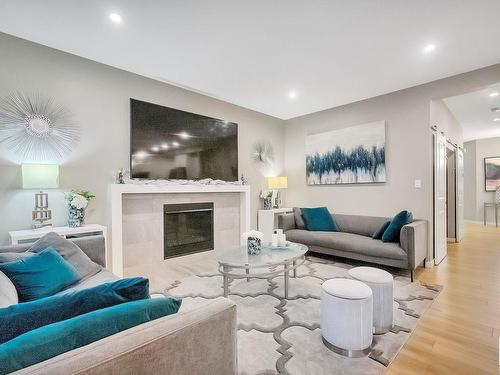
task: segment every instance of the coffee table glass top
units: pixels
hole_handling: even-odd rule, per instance
[[[264,245],[259,255],[249,255],[246,246],[237,247],[226,251],[217,256],[218,262],[223,265],[237,267],[259,267],[292,261],[303,256],[307,252],[308,247],[304,245],[296,243],[290,243],[290,245],[285,248],[271,248],[268,246]]]

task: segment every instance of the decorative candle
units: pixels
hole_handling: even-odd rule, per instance
[[[272,239],[271,243],[272,247],[277,247],[278,245],[278,235],[276,234],[272,234]]]

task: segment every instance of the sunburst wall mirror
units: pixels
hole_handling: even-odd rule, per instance
[[[69,110],[61,105],[55,103],[52,98],[39,94],[26,94],[17,92],[0,99],[0,144],[5,144],[8,149],[14,153],[20,162],[32,161],[43,162],[58,160],[73,151],[80,138],[80,131]]]

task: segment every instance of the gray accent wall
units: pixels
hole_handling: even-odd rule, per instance
[[[239,123],[239,172],[245,175],[252,187],[252,225],[256,225],[256,211],[259,207],[259,190],[265,187],[265,176],[284,174],[283,152],[284,121],[203,95],[121,70],[24,40],[0,33],[0,96],[18,90],[29,92],[39,92],[49,95],[72,111],[82,130],[82,140],[74,152],[61,162],[61,189],[49,191],[50,205],[53,211],[55,225],[66,225],[66,210],[63,191],[71,189],[88,189],[98,196],[89,206],[88,222],[107,224],[106,205],[108,184],[112,181],[112,173],[122,167],[129,169],[129,98],[134,98],[208,116]],[[6,149],[0,145],[0,245],[8,242],[7,231],[30,228],[34,191],[21,190],[21,177],[20,166],[12,162]],[[259,168],[251,159],[251,149],[254,142],[263,139],[268,140],[274,147],[276,162],[264,169]]]

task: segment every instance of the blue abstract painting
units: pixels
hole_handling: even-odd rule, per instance
[[[316,134],[306,135],[306,177],[308,185],[339,184],[374,183],[386,182],[385,151],[385,120]]]

